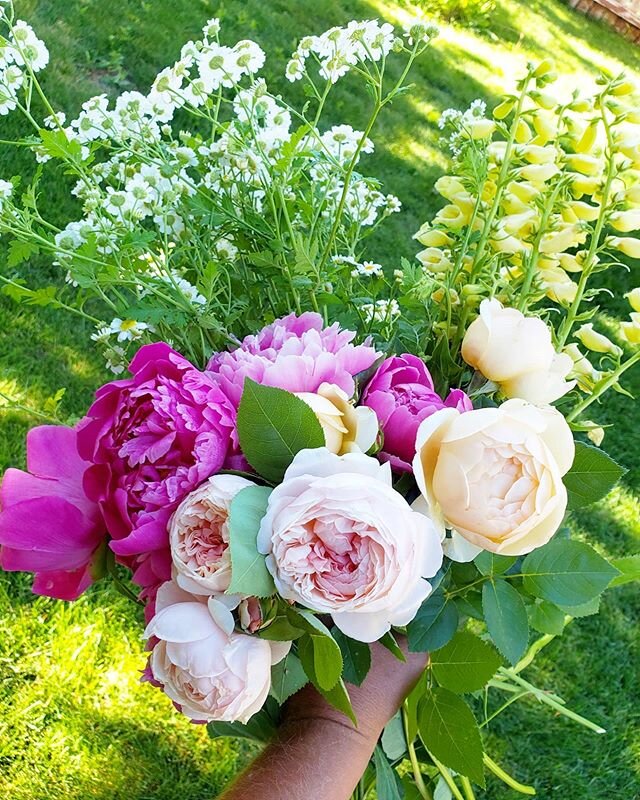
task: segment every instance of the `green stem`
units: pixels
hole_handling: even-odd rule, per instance
[[[484,752],[483,757],[485,766],[495,775],[507,785],[516,791],[522,794],[533,796],[536,794],[534,787],[520,783],[505,771]]]
[[[617,383],[620,376],[640,360],[640,347],[637,352],[632,356],[610,375],[607,379],[598,389],[598,390],[584,400],[572,410],[566,419],[569,423],[575,420],[579,416],[594,402],[610,388]]]
[[[448,768],[440,762],[430,753],[429,754],[435,765],[445,781],[455,800],[465,800],[465,799],[455,782]]]
[[[401,710],[403,722],[403,725],[409,758],[411,764],[414,779],[417,790],[423,800],[432,800],[432,795],[424,782],[423,776],[420,768],[420,764],[418,760],[413,741],[409,741],[407,705],[406,700]]]
[[[460,776],[460,778],[466,800],[476,800],[470,780],[465,776]]]
[[[60,420],[28,407],[16,401],[2,392],[0,390],[0,397],[8,403],[8,407],[37,417],[51,424],[61,424]],[[5,408],[0,410],[6,410]]]

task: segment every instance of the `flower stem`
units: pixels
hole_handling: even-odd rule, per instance
[[[525,795],[534,796],[536,792],[534,787],[520,783],[505,771],[484,752],[483,758],[485,766],[495,775],[507,785],[511,788],[520,793]]]
[[[415,784],[419,794],[423,800],[432,800],[432,794],[425,784],[413,742],[409,741],[408,728],[407,702],[405,701],[401,710],[408,753],[412,768]]]
[[[595,392],[574,408],[566,418],[569,423],[573,421],[579,416],[594,402],[611,387],[616,384],[620,376],[640,360],[640,347],[638,351],[616,369],[602,385]]]

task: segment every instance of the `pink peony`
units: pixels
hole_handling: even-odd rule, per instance
[[[183,713],[194,721],[246,722],[265,704],[271,685],[271,667],[287,653],[291,643],[272,642],[235,631],[232,615],[218,601],[190,595],[170,581],[157,589],[156,614],[147,627],[144,636],[155,641],[150,659],[150,668],[142,678],[160,687]]]
[[[27,436],[27,472],[11,468],[5,473],[0,490],[0,565],[7,571],[28,571],[36,573],[32,587],[35,593],[65,600],[74,600],[93,582],[92,562],[106,535],[105,527],[98,505],[88,498],[83,489],[83,477],[89,464],[78,455],[76,430],[68,427],[44,426],[32,429]]]
[[[167,525],[172,514],[181,501],[204,480],[222,468],[231,443],[235,413],[227,398],[213,381],[163,342],[142,347],[130,364],[132,377],[105,385],[96,394],[96,399],[79,431],[79,450],[83,457],[95,464],[85,475],[85,487],[89,496],[100,504],[112,541],[109,545],[115,553],[135,570],[133,580],[151,595],[158,584],[170,577],[171,563]]]
[[[331,614],[335,625],[347,635],[359,641],[372,642],[383,636],[392,625],[403,626],[411,621],[432,588],[425,578],[435,575],[442,563],[443,554],[439,535],[429,517],[411,509],[404,498],[392,488],[390,466],[362,454],[334,455],[324,448],[299,452],[286,472],[282,483],[272,491],[258,535],[258,549],[267,556],[266,562],[281,597],[315,611]]]
[[[298,316],[291,314],[274,322],[255,335],[247,336],[236,350],[217,354],[209,361],[208,370],[216,375],[221,386],[236,406],[240,403],[245,377],[249,377],[263,385],[274,386],[293,392],[316,392],[322,383],[335,384],[351,398],[355,390],[354,376],[370,368],[380,355],[369,345],[354,345],[355,332],[340,329],[337,323],[325,328],[320,314],[308,312]]]
[[[411,463],[415,454],[416,435],[421,422],[442,408],[451,407],[463,412],[473,409],[469,397],[459,389],[452,390],[444,401],[435,391],[431,375],[422,360],[411,354],[387,358],[377,370],[364,391],[361,402],[375,411],[384,435],[384,445],[380,457],[390,462],[393,468],[399,471],[411,471]]]

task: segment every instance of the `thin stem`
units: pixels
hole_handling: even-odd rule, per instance
[[[0,410],[5,410],[12,409],[26,413],[37,417],[51,424],[61,424],[61,421],[44,413],[30,408],[22,404],[0,391],[0,397],[8,403],[8,407],[0,407]]]
[[[505,771],[484,752],[483,757],[484,764],[488,769],[508,786],[518,792],[525,795],[533,796],[537,793],[534,787],[520,783]]]
[[[452,794],[455,800],[465,800],[465,799],[455,782],[448,768],[440,762],[430,753],[429,754]]]
[[[574,408],[566,418],[569,423],[573,421],[579,416],[594,402],[610,388],[617,383],[620,376],[640,360],[640,347],[637,352],[632,356],[610,375],[604,383],[591,395]]]
[[[411,764],[414,779],[417,790],[423,800],[432,800],[432,795],[424,781],[415,749],[413,741],[410,741],[408,730],[408,723],[407,702],[405,701],[401,710],[404,730],[408,753]]]
[[[476,800],[470,780],[465,776],[460,775],[460,778],[466,800]]]

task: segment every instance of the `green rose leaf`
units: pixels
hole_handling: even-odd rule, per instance
[[[210,738],[230,737],[245,738],[267,744],[271,740],[277,731],[280,714],[279,704],[273,698],[268,698],[263,707],[244,724],[239,722],[209,722],[206,727]]]
[[[407,751],[407,746],[402,715],[399,710],[387,724],[384,729],[381,739],[381,744],[384,751],[389,760],[393,762],[401,758]]]
[[[564,613],[576,618],[580,618],[590,616],[599,613],[601,596],[597,596],[592,600],[585,603],[573,606],[561,606],[561,609]]]
[[[606,496],[620,478],[624,475],[626,470],[599,448],[576,441],[576,453],[572,467],[563,479],[569,495],[568,508],[572,510],[588,505]]]
[[[291,624],[288,617],[279,613],[268,626],[258,632],[258,636],[267,640],[276,641],[293,641],[304,634],[304,630]]]
[[[542,600],[531,605],[528,610],[530,623],[533,628],[539,632],[544,634],[559,635],[563,634],[565,623],[565,612],[558,607],[547,601]]]
[[[338,645],[327,628],[310,612],[299,609],[293,612],[293,624],[304,629],[306,634],[298,641],[298,654],[308,678],[313,682],[317,689],[323,692],[327,692],[334,688],[341,678],[343,663],[342,655]]]
[[[550,543],[528,555],[523,562],[524,588],[531,594],[560,606],[577,606],[594,600],[609,584],[619,572],[586,543],[569,540],[552,540]]]
[[[480,573],[487,576],[498,575],[502,575],[516,563],[518,557],[500,555],[492,553],[488,551],[483,551],[474,559],[474,563]]]
[[[406,662],[406,658],[391,631],[388,631],[378,640],[380,644],[393,654],[396,659],[402,662]]]
[[[482,640],[473,633],[462,631],[457,633],[451,641],[431,656],[431,664],[434,676],[442,687],[456,693],[472,692],[481,689],[494,674],[503,663],[499,654],[492,645]]]
[[[408,646],[411,652],[434,652],[448,643],[455,633],[458,625],[458,612],[454,603],[447,600],[442,592],[433,592],[422,604],[415,617],[407,627]]]
[[[615,577],[611,582],[610,587],[620,586],[632,582],[640,580],[640,554],[613,559],[611,562],[614,567],[619,570],[620,574]]]
[[[308,683],[308,678],[299,659],[292,651],[288,655],[272,668],[272,677],[271,694],[276,700],[281,705],[291,696],[297,692]]]
[[[231,559],[231,583],[226,593],[241,594],[247,596],[267,597],[275,593],[275,585],[266,565],[265,556],[259,553],[256,542],[261,520],[265,513],[271,489],[260,486],[248,486],[240,491],[233,499],[231,503],[228,523],[229,527],[229,544]]]
[[[325,446],[325,437],[321,426],[315,414],[305,402],[293,394],[278,388],[263,386],[246,377],[237,418],[238,431],[241,448],[248,461],[257,472],[268,480],[276,483],[281,481],[285,471],[299,451],[308,448],[317,448]]]
[[[337,627],[333,627],[331,632],[341,651],[343,660],[343,670],[342,677],[346,682],[359,687],[368,673],[371,665],[371,652],[368,644],[354,640],[343,633]]]
[[[336,685],[330,690],[320,690],[321,694],[331,705],[342,713],[352,721],[357,727],[357,720],[353,711],[350,699],[344,682],[341,678]]]
[[[382,748],[378,745],[375,749],[373,757],[376,775],[376,793],[378,800],[402,800],[404,794],[400,780],[395,771],[391,766]]]
[[[499,579],[489,581],[484,584],[482,592],[482,605],[485,619],[490,637],[500,651],[511,664],[516,664],[525,652],[529,637],[529,631],[526,607],[518,591],[505,580]]]
[[[418,711],[418,725],[420,736],[426,749],[440,761],[458,773],[464,775],[484,787],[483,748],[478,726],[471,710],[462,698],[445,688],[436,688],[421,700]]]

